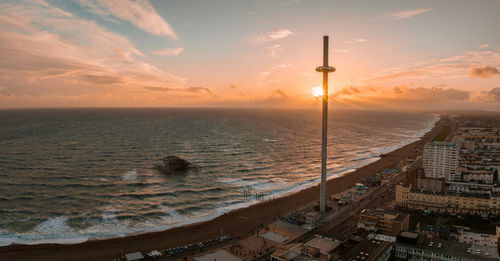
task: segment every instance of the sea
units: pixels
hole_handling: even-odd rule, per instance
[[[46,109],[0,110],[0,247],[11,244],[76,243],[92,239],[109,238],[166,229],[212,219],[226,212],[292,193],[319,183],[321,159],[321,110],[240,109]],[[417,140],[432,128],[438,119],[437,115],[401,112],[330,110],[329,115],[327,176],[332,178],[354,170],[377,160],[379,156]],[[198,166],[200,170],[167,175],[155,171],[151,168],[169,155],[177,156]],[[262,197],[248,196],[248,191]]]

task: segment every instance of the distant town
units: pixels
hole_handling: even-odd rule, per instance
[[[318,201],[291,210],[285,215],[274,218],[270,224],[263,224],[253,232],[243,236],[232,236],[221,231],[220,235],[202,241],[142,254],[140,251],[122,256],[127,260],[141,259],[170,260],[268,260],[277,261],[300,260],[344,260],[348,261],[393,260],[499,260],[500,204],[499,172],[500,168],[500,119],[483,114],[441,115],[441,120],[436,123],[435,131],[430,133],[432,137],[413,147],[409,156],[390,167],[366,177],[354,185],[340,183],[339,193],[329,194],[328,203],[329,211],[325,214],[318,211]],[[257,194],[248,189],[243,194],[265,200],[265,196]],[[241,221],[245,222],[246,217],[240,216]],[[382,158],[392,156],[386,153]]]

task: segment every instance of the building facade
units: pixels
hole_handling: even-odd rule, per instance
[[[376,209],[374,210],[366,209],[361,212],[358,223],[358,227],[364,229],[368,231],[373,231],[381,233],[386,235],[395,236],[401,232],[401,231],[408,230],[409,226],[409,215],[405,213],[401,213],[392,211]]]
[[[497,239],[495,234],[489,235],[491,234],[485,234],[477,233],[469,231],[460,231],[457,238],[459,243],[478,245],[484,246],[497,247]]]
[[[447,194],[413,190],[411,185],[405,186],[399,183],[396,187],[396,197],[395,201],[397,206],[403,208],[434,212],[479,215],[496,215],[500,214],[500,196],[498,192],[491,191],[487,193],[480,194],[476,193],[449,193]]]
[[[445,178],[446,181],[460,181],[461,177],[460,173],[458,169],[459,163],[459,149],[451,142],[432,142],[434,143],[429,143],[424,146],[424,151],[423,164],[425,172],[425,177],[436,178]]]
[[[498,254],[495,247],[470,245],[447,240],[443,240],[432,238],[432,239],[420,237],[417,233],[407,232],[403,232],[397,236],[397,239],[394,245],[394,260],[416,260],[439,261],[473,261],[480,260],[489,261],[498,260]]]

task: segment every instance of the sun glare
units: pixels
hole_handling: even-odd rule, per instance
[[[319,86],[317,87],[312,88],[312,93],[314,97],[319,97],[323,96],[323,88]]]

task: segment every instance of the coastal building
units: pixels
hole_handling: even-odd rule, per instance
[[[439,238],[443,239],[456,238],[456,233],[457,235],[459,229],[451,226],[436,226],[427,224],[417,223],[415,230],[415,232],[418,232],[419,234],[428,238]]]
[[[315,225],[316,224],[320,221],[321,215],[321,214],[315,211],[311,211],[311,212],[305,214],[304,217],[304,221],[305,219],[306,224],[311,224]]]
[[[309,241],[305,243],[305,246],[312,249],[317,249],[321,255],[325,256],[328,260],[330,260],[333,253],[338,253],[340,252],[341,242],[332,238],[315,235],[315,238],[314,238]],[[314,255],[317,256],[319,255]]]
[[[418,233],[408,232],[403,232],[398,235],[395,243],[394,244],[394,256],[395,260],[417,260],[440,261],[469,261],[478,260],[489,261],[498,260],[499,256],[496,247],[483,246],[464,244],[453,241],[421,237]]]
[[[405,213],[401,213],[393,211],[378,209],[364,209],[360,214],[358,224],[358,228],[362,228],[368,231],[378,232],[386,235],[395,236],[403,230],[408,230],[409,224],[409,215]]]
[[[495,234],[487,234],[477,233],[470,231],[459,230],[458,233],[457,239],[459,243],[469,244],[476,245],[493,247],[497,247],[497,238]]]
[[[491,191],[498,191],[498,189],[493,186],[494,185],[488,184],[473,183],[463,182],[451,182],[447,184],[449,185],[447,189],[452,193],[467,193],[465,194],[472,193],[480,194],[484,193],[488,194]]]
[[[396,205],[403,208],[440,213],[453,213],[460,214],[483,215],[496,215],[500,214],[500,192],[493,190],[481,191],[481,193],[473,192],[465,192],[457,193],[453,192],[437,193],[430,191],[415,189],[412,184],[407,185],[399,184],[396,186],[395,201]]]
[[[425,172],[425,177],[436,178],[445,178],[446,181],[460,181],[461,177],[458,170],[459,162],[459,149],[451,142],[438,142],[434,141],[436,142],[426,144],[424,147],[424,151],[423,164]]]
[[[436,193],[446,193],[448,189],[448,187],[444,181],[446,180],[443,178],[430,178],[418,176],[416,180],[416,190],[421,191],[426,191]]]
[[[196,257],[195,256],[194,261],[212,261],[216,260],[233,261],[241,261],[241,259],[235,256],[224,250],[218,250],[218,251],[201,256]]]
[[[386,261],[391,259],[392,246],[391,242],[381,240],[373,239],[365,239],[361,241],[355,246],[351,249],[345,254],[343,256],[342,260],[349,261]]]
[[[292,243],[279,247],[271,256],[271,261],[289,261],[296,260],[294,261],[317,260],[323,260],[327,261],[332,259],[332,255],[340,252],[341,242],[332,238],[315,235],[314,238],[305,243]]]
[[[463,181],[471,183],[485,184],[489,184],[498,183],[498,173],[497,169],[489,166],[479,165],[472,166],[460,166],[459,170],[462,175]]]

